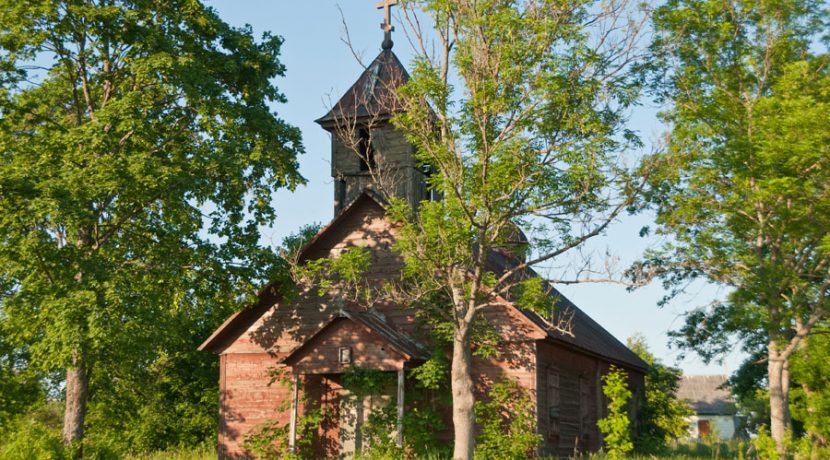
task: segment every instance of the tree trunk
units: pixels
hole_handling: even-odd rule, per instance
[[[457,329],[453,345],[453,353],[451,367],[451,385],[453,402],[454,447],[453,460],[472,460],[474,451],[475,441],[474,433],[475,421],[473,385],[471,374],[472,355],[470,346],[469,325],[464,325]]]
[[[779,455],[782,459],[786,457],[784,441],[788,423],[789,415],[788,398],[789,378],[786,359],[782,358],[775,349],[775,344],[770,342],[768,354],[768,372],[770,407],[770,427],[771,435],[776,444]]]
[[[63,430],[63,441],[65,445],[72,446],[78,457],[82,457],[82,445],[84,430],[84,421],[87,407],[89,384],[89,378],[83,358],[75,358],[74,367],[67,368],[66,373],[66,401]]]

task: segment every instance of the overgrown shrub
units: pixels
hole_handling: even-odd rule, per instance
[[[0,444],[0,460],[61,460],[69,457],[61,441],[61,407],[55,403],[34,408],[28,413],[17,417],[0,436],[3,440]]]
[[[627,374],[621,369],[611,366],[609,372],[602,377],[603,383],[603,392],[608,399],[608,416],[598,421],[597,423],[604,436],[605,448],[610,458],[614,459],[621,458],[633,449],[633,444],[630,437],[630,421],[628,413],[628,402],[632,395],[626,382]]]
[[[811,436],[803,436],[798,438],[794,438],[789,430],[785,436],[784,442],[785,446],[784,450],[788,458],[795,460],[803,460],[826,459],[830,458],[830,448],[821,445],[812,441]],[[771,436],[766,426],[761,426],[753,442],[754,449],[759,460],[779,460],[779,454],[777,450],[775,441]]]

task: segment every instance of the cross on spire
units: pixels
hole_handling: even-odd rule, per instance
[[[398,5],[398,0],[384,0],[376,4],[376,9],[384,9],[384,21],[381,25],[381,28],[384,32],[384,40],[382,46],[383,50],[388,50],[392,48],[393,43],[391,37],[391,32],[395,30],[394,26],[391,23],[391,7],[397,5]]]

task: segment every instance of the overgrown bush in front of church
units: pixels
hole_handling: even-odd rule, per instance
[[[611,366],[611,370],[602,377],[604,394],[608,400],[608,416],[598,421],[597,423],[604,436],[604,447],[610,459],[617,459],[623,457],[634,448],[630,435],[630,421],[628,413],[628,403],[632,395],[626,382],[627,374],[621,369]]]

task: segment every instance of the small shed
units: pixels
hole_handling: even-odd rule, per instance
[[[694,415],[688,417],[690,440],[699,440],[709,436],[716,435],[722,440],[729,440],[735,436],[738,425],[736,415],[737,411],[734,399],[728,387],[728,377],[724,375],[687,375],[681,381],[677,393],[678,399],[683,400],[693,408]]]

